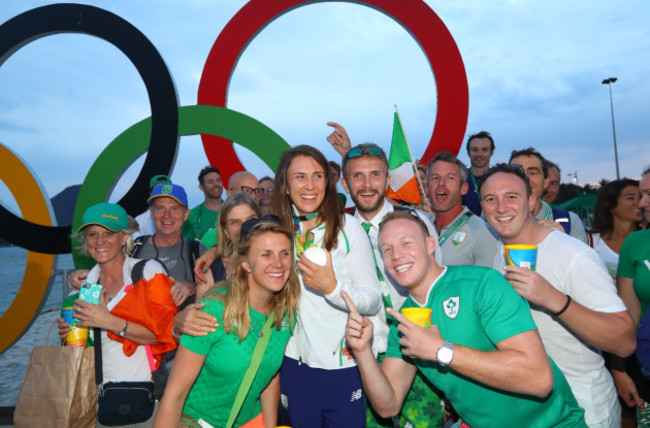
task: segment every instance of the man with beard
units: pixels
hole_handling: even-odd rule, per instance
[[[549,180],[549,172],[545,158],[537,151],[534,148],[530,147],[526,149],[512,151],[509,164],[514,165],[520,165],[529,180],[532,192],[535,197],[535,204],[532,212],[535,220],[547,227],[556,229],[565,232],[571,236],[584,242],[588,243],[587,235],[583,224],[579,217],[574,213],[563,209],[550,207],[552,206],[542,199],[544,189],[547,185]]]
[[[481,131],[477,133],[469,136],[467,141],[466,148],[470,161],[471,165],[467,182],[468,184],[468,189],[467,193],[463,195],[462,201],[463,205],[467,206],[475,215],[480,216],[481,212],[480,197],[478,191],[478,186],[477,181],[489,167],[491,158],[494,153],[495,147],[494,140],[488,131]]]
[[[198,178],[199,184],[199,189],[204,193],[205,197],[204,202],[198,205],[191,210],[188,218],[183,226],[182,233],[185,238],[190,239],[201,239],[207,230],[216,226],[222,201],[223,185],[222,179],[218,169],[210,166],[207,166],[200,171]]]
[[[399,285],[389,276],[385,274],[383,262],[378,245],[379,225],[385,215],[401,209],[387,202],[384,195],[390,181],[388,163],[385,152],[377,145],[370,143],[365,143],[355,146],[346,152],[342,161],[342,185],[350,195],[356,207],[354,215],[362,224],[370,241],[375,261],[377,274],[382,290],[384,309],[377,315],[371,318],[375,326],[373,346],[380,362],[386,352],[388,333],[392,317],[386,317],[386,308],[400,308],[408,294],[407,290]],[[408,422],[415,426],[422,421],[427,421],[430,427],[444,425],[443,411],[439,397],[430,392],[423,379],[418,375],[401,411],[401,426]],[[392,422],[386,419],[382,420],[374,414],[368,417],[368,427],[392,426]],[[427,226],[431,235],[437,237],[434,227],[423,214],[417,213]],[[436,251],[436,257],[440,263],[440,252]]]
[[[443,265],[473,265],[491,267],[493,262],[497,247],[497,240],[488,229],[484,220],[474,214],[462,204],[461,198],[468,192],[467,178],[469,173],[462,162],[449,152],[441,152],[430,162],[427,172],[427,191],[435,217],[434,223],[439,236],[438,243],[443,255],[442,259]]]

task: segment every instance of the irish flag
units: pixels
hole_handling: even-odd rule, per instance
[[[389,167],[391,178],[389,187],[386,192],[387,197],[401,201],[414,204],[422,204],[414,166],[414,161],[399,119],[398,113],[394,112],[394,117],[393,133],[389,157]]]

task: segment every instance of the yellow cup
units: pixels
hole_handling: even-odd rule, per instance
[[[401,311],[404,316],[414,323],[422,327],[429,328],[431,327],[431,318],[432,310],[429,308],[411,307],[409,308],[402,308]]]
[[[514,244],[512,245],[505,245],[504,249],[506,257],[506,261],[509,265],[527,268],[534,271],[536,269],[537,253],[537,246],[533,245],[522,245]]]

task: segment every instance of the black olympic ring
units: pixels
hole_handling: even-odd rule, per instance
[[[149,192],[149,181],[152,175],[170,173],[175,161],[178,145],[178,101],[175,87],[170,72],[156,48],[146,36],[126,20],[108,11],[92,6],[76,4],[55,4],[32,9],[11,19],[0,26],[0,66],[15,52],[29,43],[42,37],[60,33],[81,33],[95,36],[109,42],[123,52],[135,67],[144,82],[150,100],[152,124],[150,143],[143,166],[133,185],[119,202],[130,214],[135,215],[146,209],[146,198]],[[32,251],[51,254],[71,253],[70,226],[48,227],[25,221],[10,212],[0,205],[0,236],[16,245]]]

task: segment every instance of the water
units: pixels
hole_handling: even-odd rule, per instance
[[[27,256],[27,250],[17,247],[0,247],[0,316],[4,314],[13,301],[21,285],[25,271]],[[66,284],[62,274],[58,273],[55,277],[55,281],[47,294],[43,311],[60,308],[64,293],[63,288]],[[74,269],[73,261],[71,254],[58,255],[55,272]]]
[[[15,405],[25,372],[31,351],[34,346],[45,344],[48,331],[53,322],[59,315],[59,310],[63,300],[63,296],[67,294],[66,273],[60,273],[74,268],[71,254],[58,256],[55,268],[55,279],[48,293],[44,298],[45,302],[39,314],[25,334],[8,349],[0,354],[0,407],[11,406]],[[27,259],[27,250],[16,247],[0,247],[0,316],[2,316],[13,301],[21,285],[25,271]],[[47,341],[47,345],[59,345],[55,327]]]

